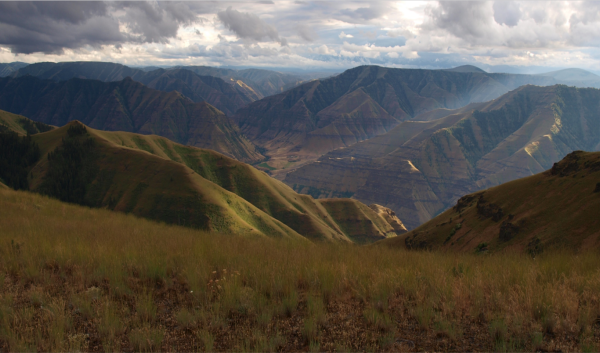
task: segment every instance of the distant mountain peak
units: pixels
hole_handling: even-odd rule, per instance
[[[572,80],[600,80],[600,76],[588,71],[582,69],[576,68],[570,68],[544,73],[537,75],[542,76],[551,77],[557,80],[569,81]]]
[[[486,72],[478,67],[471,65],[463,65],[450,69],[445,69],[445,71],[459,72],[462,73],[486,73]]]

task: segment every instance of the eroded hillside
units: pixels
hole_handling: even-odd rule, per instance
[[[554,79],[550,77],[524,75],[492,74],[481,72],[458,72],[443,70],[394,69],[375,66],[361,66],[347,71],[335,77],[310,82],[280,94],[257,101],[239,110],[234,117],[245,135],[252,141],[266,150],[266,154],[271,157],[269,164],[276,174],[283,174],[290,169],[336,148],[345,147],[387,132],[397,125],[422,113],[439,108],[456,109],[471,103],[488,101],[524,84],[531,83],[546,85],[555,83]]]
[[[410,230],[415,228],[454,204],[458,198],[471,192],[544,171],[573,150],[600,151],[600,91],[596,89],[581,89],[563,86],[540,87],[536,86],[524,86],[490,102],[474,104],[455,111],[441,110],[424,114],[412,121],[404,122],[385,134],[344,149],[338,149],[287,175],[285,182],[299,192],[317,197],[352,197],[365,203],[377,203],[392,209]]]

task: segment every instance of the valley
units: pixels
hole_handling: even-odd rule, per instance
[[[548,86],[563,82],[550,76],[502,74],[487,73],[470,65],[450,70],[395,69],[376,66],[359,66],[334,77],[307,83],[283,93],[266,98],[239,109],[233,118],[239,125],[243,133],[254,143],[266,150],[265,155],[271,158],[267,163],[273,169],[272,174],[283,181],[286,174],[330,151],[351,146],[359,142],[387,133],[404,121],[409,121],[422,114],[439,109],[458,109],[470,104],[490,101],[524,85],[530,84]],[[569,83],[587,87],[584,81],[573,80]]]
[[[60,128],[34,135],[30,138],[39,148],[39,161],[33,161],[29,168],[27,189],[56,197],[64,201],[118,211],[156,220],[215,232],[334,241],[368,243],[405,231],[400,221],[380,206],[374,210],[355,200],[315,200],[310,196],[297,194],[287,186],[250,166],[210,150],[180,145],[155,135],[145,136],[131,133],[94,130],[74,121]],[[3,121],[18,121],[25,118],[5,113]]]
[[[366,203],[378,203],[393,210],[409,229],[413,229],[455,204],[457,200],[465,194],[542,172],[573,150],[599,151],[600,147],[599,91],[595,89],[581,89],[563,86],[542,87],[529,85],[517,89],[487,103],[473,103],[457,110],[440,109],[424,113],[409,121],[403,122],[388,132],[363,142],[327,153],[316,161],[287,174],[284,181],[298,192],[309,194],[315,197],[351,197]]]

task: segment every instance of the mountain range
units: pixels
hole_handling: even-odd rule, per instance
[[[471,192],[544,171],[573,150],[600,151],[600,89],[583,89],[558,85],[546,87],[526,85],[489,102],[471,104],[456,110],[439,109],[419,115],[412,120],[403,122],[388,132],[352,146],[327,153],[316,161],[287,174],[285,182],[299,192],[317,197],[351,197],[366,203],[377,203],[393,209],[409,230],[415,228],[454,204],[460,197]]]
[[[446,70],[393,69],[374,66],[361,66],[329,78],[311,81],[275,95],[259,99],[263,95],[243,82],[260,82],[276,91],[301,82],[295,77],[266,70],[236,70],[195,66],[166,69],[140,70],[117,64],[76,62],[72,63],[40,63],[27,66],[0,80],[0,108],[49,125],[62,126],[76,119],[94,129],[160,135],[177,143],[214,150],[248,163],[282,180],[296,191],[317,198],[350,197],[368,204],[378,204],[390,208],[411,230],[453,205],[464,194],[544,171],[572,150],[599,151],[598,91],[552,84],[569,80],[580,85],[595,82],[585,71],[568,70],[539,75],[518,75],[489,73],[469,65]],[[226,114],[208,102],[224,108]]]
[[[0,77],[4,77],[13,74],[18,70],[28,65],[27,63],[19,62],[13,62],[11,63],[0,63]]]
[[[216,107],[227,115],[232,115],[241,107],[269,95],[275,94],[304,82],[299,76],[281,73],[268,70],[252,69],[240,70],[224,69],[201,66],[192,66],[176,67],[167,69],[159,68],[152,70],[145,70],[133,68],[119,64],[103,62],[44,62],[29,65],[10,73],[10,77],[19,77],[29,75],[44,79],[63,81],[75,78],[99,80],[105,82],[120,81],[128,77],[151,88],[168,92],[176,90],[195,102],[201,102],[205,101]]]
[[[315,200],[310,196],[297,194],[283,183],[248,165],[213,151],[178,144],[160,136],[95,130],[73,120],[64,126],[30,136],[33,143],[40,147],[40,159],[29,167],[29,189],[69,202],[134,214],[141,217],[223,233],[234,233],[274,237],[366,243],[403,233],[407,230],[389,209],[376,205],[368,206],[351,199]],[[0,125],[22,132],[12,128],[25,118],[13,114],[1,113]]]
[[[600,246],[600,219],[597,214],[600,207],[600,152],[592,152],[575,151],[569,154],[547,171],[464,196],[459,199],[453,207],[410,232],[396,238],[382,241],[382,245],[415,249],[440,249],[459,252],[485,252],[490,251],[525,252],[535,256],[547,249],[584,251],[597,250]]]
[[[29,75],[17,78],[0,78],[0,109],[25,116],[33,120],[56,126],[62,126],[73,120],[78,120],[96,129],[118,131],[127,131],[145,134],[157,134],[177,142],[199,147],[210,148],[248,162],[260,161],[264,158],[256,149],[239,131],[238,126],[220,111],[206,102],[195,103],[176,91],[169,93],[149,88],[129,78],[114,82],[103,82],[95,80],[77,79],[62,81],[42,80]]]
[[[356,143],[385,133],[404,121],[410,120],[422,113],[437,109],[457,109],[472,103],[489,101],[525,84],[534,84],[544,86],[556,84],[555,78],[542,76],[487,73],[473,67],[462,67],[450,70],[395,69],[376,66],[360,66],[336,76],[307,83],[282,93],[252,103],[238,110],[234,117],[244,134],[253,142],[266,150],[266,155],[270,157],[269,165],[275,169],[274,174],[281,178],[292,166],[296,167],[337,148],[352,146]]]

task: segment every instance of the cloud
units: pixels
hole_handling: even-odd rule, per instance
[[[372,31],[362,31],[361,29],[360,34],[363,36],[371,40],[375,40],[377,37],[377,32],[376,30]]]
[[[300,37],[306,41],[311,42],[315,41],[318,37],[318,36],[314,29],[305,24],[300,24],[302,25],[298,25],[297,30]]]
[[[335,51],[328,48],[327,45],[323,45],[311,50],[312,52],[316,54],[325,55],[334,55],[336,54]]]
[[[0,2],[0,44],[8,47],[14,53],[28,54],[37,52],[50,53],[62,53],[66,49],[77,49],[88,46],[95,47],[106,45],[114,45],[118,47],[125,43],[152,43],[156,42],[165,43],[176,36],[179,26],[190,23],[196,18],[185,3],[111,2],[24,2]]]
[[[235,11],[232,7],[228,7],[225,11],[222,11],[217,14],[219,20],[229,29],[242,39],[250,39],[256,41],[263,41],[268,38],[272,41],[278,42],[283,46],[288,45],[286,39],[280,37],[276,29],[263,21],[257,16],[251,13]]]
[[[185,3],[165,2],[162,6],[157,3],[126,1],[114,5],[117,9],[124,10],[125,14],[118,17],[121,23],[126,25],[130,32],[131,39],[144,43],[167,43],[169,39],[175,37],[180,26],[191,24],[197,16],[189,10]]]
[[[440,1],[438,7],[429,7],[427,10],[430,22],[424,24],[423,29],[442,29],[461,39],[471,42],[476,42],[488,41],[495,38],[496,33],[491,25],[494,20],[492,7],[489,2],[469,1],[454,1],[452,2]]]
[[[339,11],[338,18],[343,21],[350,23],[363,23],[368,22],[372,20],[377,19],[385,15],[388,7],[385,3],[379,2],[374,2],[369,4],[369,7],[360,7],[354,10],[350,9],[343,9]]]
[[[495,21],[499,24],[504,24],[510,27],[516,26],[521,18],[521,11],[519,5],[513,1],[495,1],[493,5],[494,15]]]
[[[360,64],[369,64],[431,68],[456,66],[465,63],[485,65],[579,66],[592,69],[600,65],[600,3],[585,1],[578,2],[488,1],[367,2],[359,0],[351,2],[279,1],[270,4],[254,1],[224,3],[219,1],[183,2],[154,0],[149,2],[0,2],[0,62],[21,61],[31,62],[44,61],[100,60],[142,65],[228,65],[349,67]]]

